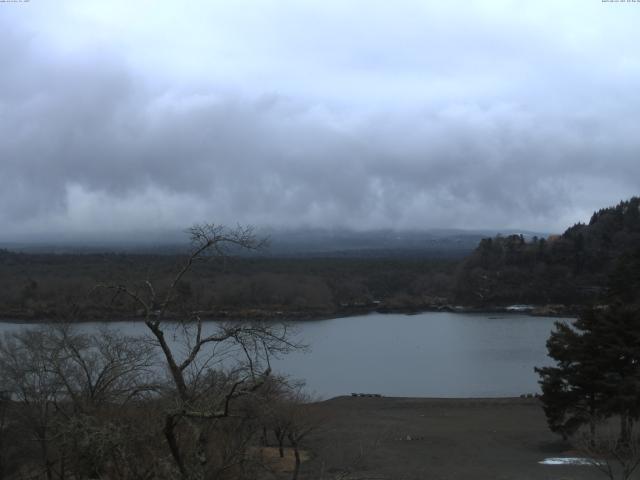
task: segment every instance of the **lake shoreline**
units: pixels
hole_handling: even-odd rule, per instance
[[[217,313],[211,312],[204,312],[200,315],[203,321],[240,321],[257,320],[279,322],[320,321],[374,314],[393,314],[416,315],[424,313],[444,312],[466,314],[520,314],[537,317],[558,317],[573,318],[585,307],[580,305],[533,305],[529,306],[513,305],[488,307],[441,305],[431,305],[416,307],[401,307],[377,306],[349,307],[330,312],[309,310],[289,311],[266,309],[221,310]],[[26,324],[51,323],[64,323],[70,321],[55,315],[45,315],[28,312],[12,311],[10,312],[0,312],[0,323],[22,323]],[[107,323],[126,322],[144,322],[144,315],[121,316],[115,319],[100,315],[93,315],[81,320],[77,319],[69,322],[74,323],[103,322]],[[169,312],[163,321],[180,321],[181,316]]]

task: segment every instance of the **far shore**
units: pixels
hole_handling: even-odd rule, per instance
[[[254,320],[294,322],[299,321],[317,321],[365,315],[374,313],[385,314],[396,314],[417,315],[422,313],[437,312],[480,314],[519,314],[531,316],[574,318],[584,306],[576,305],[512,305],[483,307],[483,306],[430,305],[414,307],[374,305],[342,308],[331,312],[312,310],[289,311],[269,309],[223,309],[217,312],[208,311],[201,313],[200,318],[205,321],[243,321]],[[144,321],[144,315],[119,316],[114,319],[105,315],[87,315],[80,319],[70,320],[63,316],[50,313],[46,315],[28,311],[13,310],[9,312],[0,312],[0,323],[58,323],[69,322],[76,323],[99,322],[127,322]],[[180,321],[180,315],[168,313],[165,318],[166,321]]]

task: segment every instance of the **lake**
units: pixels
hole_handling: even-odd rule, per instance
[[[308,391],[319,397],[325,398],[357,392],[382,394],[386,396],[475,397],[517,396],[521,394],[538,392],[537,377],[532,368],[549,364],[545,344],[555,322],[568,319],[536,317],[516,313],[498,314],[480,314],[437,312],[429,312],[414,315],[392,314],[373,314],[325,320],[296,322],[297,338],[310,346],[307,352],[297,352],[273,361],[274,370],[306,381]],[[133,335],[145,333],[145,325],[140,322],[117,322],[110,325],[125,333]],[[0,332],[18,329],[23,325],[12,323],[0,323]],[[99,323],[83,323],[81,329],[96,329]]]

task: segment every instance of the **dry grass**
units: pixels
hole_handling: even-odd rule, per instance
[[[293,472],[295,465],[294,449],[290,448],[284,448],[284,457],[280,458],[278,447],[262,447],[256,449],[256,452],[259,456],[263,464],[276,473],[282,473]],[[307,461],[310,457],[309,451],[299,450],[301,462]]]

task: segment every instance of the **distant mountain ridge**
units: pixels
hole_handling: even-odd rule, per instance
[[[472,252],[483,238],[498,234],[509,235],[517,232],[513,230],[473,230],[451,229],[416,230],[396,230],[386,229],[359,231],[344,229],[264,229],[257,229],[258,235],[269,239],[269,246],[260,254],[277,257],[394,257],[427,256],[461,258]],[[174,254],[184,252],[188,247],[188,243],[176,240],[179,236],[178,231],[173,233],[130,242],[120,241],[102,242],[98,241],[84,242],[18,243],[0,243],[0,248],[27,253],[57,253],[61,254],[117,252],[163,254]],[[526,238],[531,238],[541,233],[525,231],[517,231]]]

